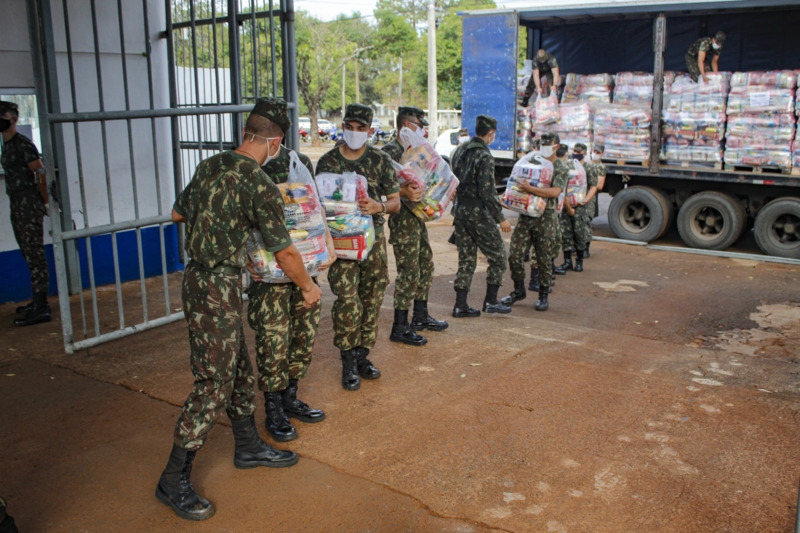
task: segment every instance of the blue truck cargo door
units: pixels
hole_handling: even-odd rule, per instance
[[[517,67],[518,16],[516,12],[482,15],[465,15],[462,22],[463,34],[462,85],[462,110],[463,124],[473,135],[476,116],[483,114],[491,115],[499,121],[495,140],[490,147],[496,156],[514,160],[516,136],[516,91]]]

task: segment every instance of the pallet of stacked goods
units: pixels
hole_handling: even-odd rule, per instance
[[[591,153],[591,149],[593,137],[592,130],[592,118],[590,106],[587,102],[581,103],[563,103],[559,105],[559,118],[558,122],[551,124],[536,127],[536,132],[540,135],[547,132],[558,134],[561,142],[572,148],[575,143],[582,143],[586,145]]]
[[[582,75],[578,74],[568,73],[566,76],[565,86],[561,99],[561,104],[587,102],[592,106],[612,103],[611,99],[613,83],[613,79],[610,74],[604,73]]]
[[[620,164],[634,163],[639,164],[649,160],[649,150],[650,128],[652,120],[652,108],[614,104],[598,105],[595,110],[593,124],[594,142],[605,144],[605,151],[603,159]]]
[[[792,140],[795,136],[796,117],[795,112],[795,96],[797,85],[797,74],[794,70],[774,71],[736,72],[731,79],[731,88],[727,108],[728,131],[726,137],[724,162],[727,170],[745,170],[757,172],[769,171],[789,174],[791,170],[793,161],[792,152]]]
[[[535,105],[530,105],[524,108],[520,103],[524,97],[524,93],[531,75],[532,61],[526,60],[523,68],[518,71],[517,84],[516,93],[517,91],[516,137],[517,159],[523,155],[531,151],[533,147],[532,142],[534,134],[533,131],[533,123],[535,119]]]
[[[623,105],[643,106],[646,107],[651,106],[653,97],[653,88],[654,74],[645,72],[620,72],[615,75],[613,94],[613,103]]]
[[[730,72],[707,73],[708,81],[695,82],[686,74],[675,75],[669,84],[665,83],[664,110],[662,114],[662,140],[661,159],[672,165],[689,166],[706,166],[721,169],[723,160],[723,142],[726,124],[725,106],[730,88]]]

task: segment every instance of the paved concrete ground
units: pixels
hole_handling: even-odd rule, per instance
[[[309,375],[301,384],[301,398],[326,411],[329,419],[318,425],[296,424],[300,439],[283,445],[300,453],[300,464],[288,469],[236,470],[232,463],[233,438],[227,425],[217,426],[197,459],[193,477],[196,487],[217,505],[217,516],[201,524],[183,522],[153,497],[154,486],[170,452],[172,427],[191,384],[185,324],[177,323],[69,356],[63,354],[58,321],[25,329],[11,327],[15,304],[0,305],[0,490],[22,531],[294,531],[422,532],[657,531],[782,532],[793,531],[800,459],[800,384],[797,352],[800,347],[799,270],[793,266],[680,254],[596,241],[584,272],[558,277],[548,313],[533,311],[534,295],[515,305],[512,314],[459,320],[448,318],[454,299],[455,248],[447,243],[447,220],[429,225],[438,271],[429,305],[434,316],[451,320],[448,331],[428,334],[429,343],[420,349],[389,343],[392,286],[382,308],[380,337],[373,359],[385,376],[353,393],[341,389],[338,355],[331,343],[330,290],[324,282],[323,318]],[[482,258],[469,303],[479,306],[486,285]],[[102,311],[112,325],[116,319],[113,291],[101,295]],[[263,403],[259,398],[258,423],[263,421]],[[500,292],[510,291],[509,277]],[[177,289],[179,273],[170,282]]]

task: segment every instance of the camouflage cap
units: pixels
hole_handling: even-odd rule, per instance
[[[425,114],[423,110],[418,108],[412,107],[402,106],[398,108],[398,115],[412,116],[420,120],[420,123],[424,126],[428,126],[429,123],[424,117]]]
[[[575,143],[572,150],[580,153],[586,153],[587,150],[587,146],[583,143]]]
[[[726,39],[726,34],[722,31],[718,31],[715,35],[714,37],[718,44],[721,46],[723,45]]]
[[[544,133],[541,137],[541,145],[560,145],[560,137],[555,133]]]
[[[347,105],[343,121],[343,122],[358,121],[367,126],[371,126],[373,116],[373,112],[370,107],[360,103],[354,103]]]
[[[497,120],[489,115],[478,115],[476,118],[476,130],[484,129],[493,130],[497,130]]]
[[[261,98],[257,99],[255,106],[250,114],[255,114],[266,118],[281,128],[285,134],[292,124],[288,115],[288,106],[285,100],[278,98],[268,97],[270,98]]]
[[[597,142],[593,144],[593,151],[603,154],[605,150],[605,146],[604,143],[598,142]]]

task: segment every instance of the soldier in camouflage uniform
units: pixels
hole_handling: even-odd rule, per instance
[[[538,94],[542,94],[546,97],[549,96],[551,89],[558,89],[560,82],[560,72],[556,58],[547,53],[545,49],[539,49],[532,61],[532,72],[524,93],[522,104],[523,107],[527,107],[530,99],[534,92]]]
[[[459,318],[480,316],[481,312],[467,305],[467,297],[477,264],[478,249],[488,258],[487,288],[482,311],[490,313],[509,313],[511,309],[497,300],[497,294],[505,272],[506,253],[499,229],[506,233],[511,231],[510,223],[504,218],[501,204],[496,193],[494,175],[494,160],[488,147],[495,139],[497,120],[487,115],[480,115],[476,118],[475,137],[455,149],[452,158],[452,169],[460,181],[454,213],[456,240],[459,254],[457,275],[455,280],[456,300],[452,316]]]
[[[33,302],[17,308],[14,323],[17,327],[51,321],[51,309],[47,301],[48,284],[49,276],[43,241],[43,220],[48,202],[45,170],[37,148],[30,139],[17,132],[16,127],[19,117],[18,105],[12,102],[0,101],[0,130],[3,140],[2,157],[0,161],[5,172],[6,191],[9,196],[11,223],[20,250],[29,268],[33,293]]]
[[[340,350],[343,368],[342,385],[347,391],[360,389],[360,378],[373,379],[380,377],[380,371],[366,358],[376,342],[379,310],[388,284],[388,270],[386,244],[383,234],[384,215],[398,212],[400,208],[399,188],[391,158],[379,149],[366,144],[373,116],[372,108],[359,103],[347,105],[343,122],[343,142],[321,156],[317,164],[317,174],[325,172],[337,174],[353,172],[365,177],[368,183],[368,198],[359,201],[359,208],[362,214],[372,215],[375,232],[375,241],[369,255],[362,261],[338,259],[329,270],[328,279],[332,291],[337,297],[332,309],[334,332],[334,344]]]
[[[544,133],[542,137],[541,155],[553,163],[554,172],[550,187],[542,188],[532,186],[526,182],[521,182],[517,185],[524,191],[547,199],[547,207],[540,217],[534,218],[521,214],[512,235],[509,260],[514,289],[512,293],[503,299],[503,303],[510,305],[526,297],[524,282],[524,252],[533,243],[535,259],[538,269],[539,299],[535,305],[536,310],[545,312],[548,308],[548,290],[554,282],[552,259],[559,246],[557,210],[558,197],[566,187],[569,179],[568,170],[564,162],[557,158],[555,149],[559,144],[559,136],[553,133]]]
[[[597,190],[597,177],[596,172],[587,170],[587,190],[585,198],[574,208],[566,200],[564,204],[564,210],[559,216],[562,239],[562,246],[565,262],[562,267],[568,270],[583,271],[583,262],[585,251],[591,237],[591,215],[587,216],[592,208],[589,204],[595,197]],[[587,147],[582,143],[576,143],[573,148],[572,159],[580,162],[585,158]],[[572,263],[572,255],[573,251],[576,257],[574,267]]]
[[[685,57],[686,66],[690,76],[696,83],[701,76],[705,82],[709,82],[706,73],[710,70],[715,72],[719,71],[718,61],[727,35],[723,31],[718,31],[714,37],[704,37],[694,42],[687,51]]]
[[[397,271],[394,296],[394,322],[390,336],[390,340],[418,346],[426,343],[427,339],[415,332],[419,330],[442,331],[448,327],[447,322],[436,320],[428,314],[428,297],[433,278],[434,266],[432,252],[425,223],[415,215],[405,204],[401,203],[400,211],[389,218],[388,224],[390,231],[389,243],[393,245]],[[399,107],[396,126],[400,135],[382,149],[395,161],[399,162],[404,151],[399,139],[408,135],[428,135],[424,128],[428,124],[421,109],[410,107]],[[412,185],[408,185],[400,188],[400,196],[413,201],[419,201],[424,191]],[[408,311],[413,300],[413,313],[410,326],[408,320]]]
[[[289,416],[308,423],[320,422],[326,418],[322,410],[312,408],[297,398],[299,380],[305,377],[312,358],[312,350],[319,322],[321,303],[309,309],[305,308],[302,289],[294,283],[259,283],[257,274],[251,270],[253,281],[249,287],[248,322],[255,333],[258,386],[264,392],[267,430],[275,440],[283,442],[297,438],[297,432],[290,422]],[[282,145],[279,154],[261,168],[275,184],[287,183],[290,171],[290,151]],[[284,133],[291,127],[286,101],[279,99],[271,99],[270,119],[282,129]],[[328,233],[327,238],[330,260],[321,266],[320,270],[326,270],[335,260],[332,240]],[[308,157],[298,153],[298,157],[311,176],[315,175],[312,164]]]
[[[584,254],[584,259],[590,258],[590,247],[592,239],[592,228],[591,221],[599,215],[598,198],[599,193],[603,190],[606,174],[606,168],[602,161],[602,156],[605,149],[604,144],[599,142],[593,144],[592,152],[590,156],[590,161],[584,165],[587,172],[587,178],[590,173],[594,175],[597,186],[597,192],[587,205],[587,209],[584,212],[587,219],[586,226],[589,233],[589,237]]]
[[[188,325],[194,388],[187,398],[175,428],[172,452],[156,488],[156,497],[184,519],[203,520],[214,515],[214,506],[196,493],[189,479],[195,454],[203,445],[211,428],[225,412],[231,420],[235,443],[234,465],[239,469],[259,466],[284,467],[297,463],[297,456],[293,452],[276,450],[261,440],[256,429],[253,404],[255,379],[243,336],[241,273],[246,261],[246,242],[253,227],[261,232],[268,250],[274,252],[279,265],[289,278],[302,288],[305,305],[310,308],[318,304],[322,292],[308,275],[297,250],[292,243],[285,225],[282,195],[259,167],[279,151],[283,130],[269,119],[271,103],[259,98],[242,131],[244,141],[234,150],[215,155],[199,163],[191,182],[179,195],[173,207],[172,221],[186,223],[186,250],[191,259],[185,269],[182,291],[183,306]]]

